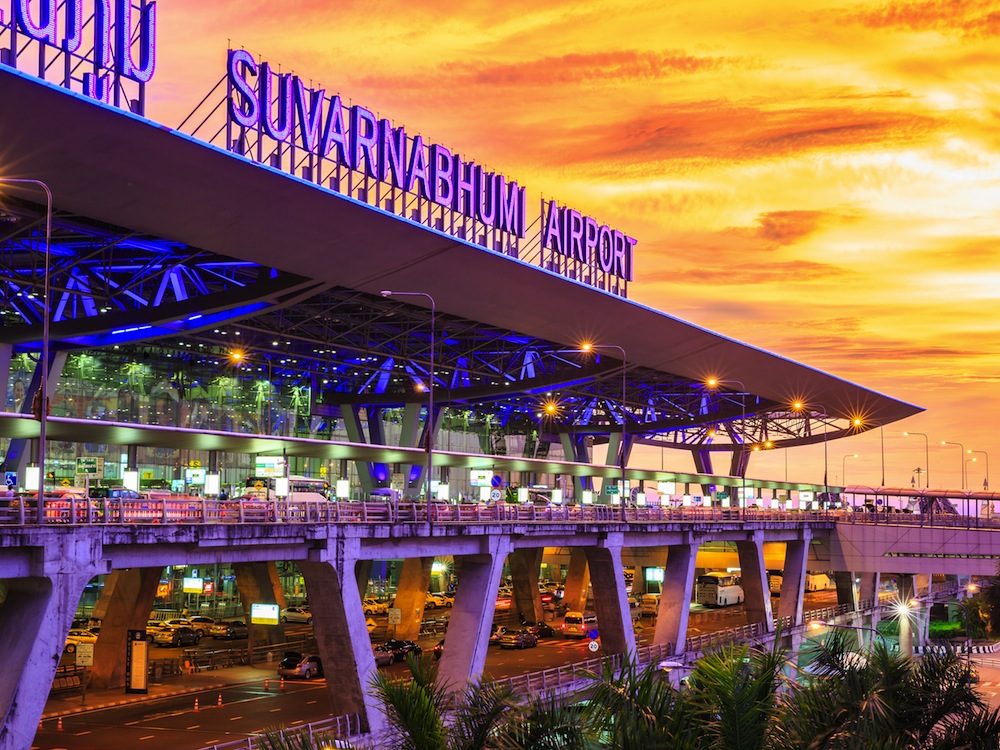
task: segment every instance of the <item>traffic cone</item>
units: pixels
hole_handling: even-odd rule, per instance
[[[194,700],[194,704],[193,711],[198,713],[199,709],[199,701],[197,697]]]
[[[217,707],[221,707],[223,706],[223,702],[222,693],[218,693]]]
[[[279,689],[282,691],[286,690],[285,689],[285,680],[283,676],[280,678],[280,682]]]
[[[63,723],[62,716],[59,716],[57,721],[57,725],[56,730],[60,732],[64,730],[63,727]]]
[[[264,688],[263,686],[264,691],[269,691],[269,679],[266,675],[264,681]]]

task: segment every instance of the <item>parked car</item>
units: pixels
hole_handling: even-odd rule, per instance
[[[95,643],[98,637],[97,634],[88,629],[78,628],[71,628],[67,636],[64,651],[67,653],[75,653],[77,644],[80,643]]]
[[[211,626],[215,624],[214,618],[208,616],[196,615],[188,618],[190,623],[190,627],[198,633],[199,637],[204,637],[208,632]]]
[[[454,604],[454,599],[446,596],[442,593],[428,593],[427,598],[428,603],[433,599],[436,607],[452,608]],[[429,603],[424,606],[430,606]]]
[[[303,657],[295,652],[287,652],[280,663],[277,671],[280,676],[291,678],[311,679],[325,676],[319,655],[307,655]]]
[[[418,656],[422,653],[421,647],[414,642],[408,640],[392,639],[380,645],[382,649],[392,652],[396,661],[403,661],[408,654],[412,653]]]
[[[90,498],[103,498],[116,500],[133,501],[138,501],[144,499],[140,492],[122,487],[90,487]]]
[[[523,628],[518,630],[511,630],[506,632],[499,640],[500,648],[516,648],[520,649],[538,646],[538,638],[529,628]]]
[[[308,607],[304,607],[292,606],[282,610],[280,617],[281,622],[286,623],[288,622],[313,624],[313,617]]]
[[[427,593],[425,597],[425,609],[434,609],[438,607],[444,606],[443,602],[433,594]]]
[[[445,640],[441,639],[435,646],[433,650],[434,659],[438,660],[442,657],[444,649]]]
[[[531,631],[538,639],[552,637],[556,634],[556,630],[546,623],[542,622],[535,623],[529,622],[525,622],[524,627]]]
[[[395,660],[395,655],[391,650],[387,650],[383,645],[373,645],[373,653],[376,665],[378,667],[391,665]]]
[[[372,597],[366,597],[363,601],[363,610],[365,615],[368,616],[387,614],[389,607],[388,602],[381,602]]]
[[[235,639],[248,637],[248,626],[243,620],[225,620],[214,623],[209,629],[209,634],[215,639]]]
[[[495,645],[499,644],[500,639],[508,630],[506,627],[500,626],[494,623],[489,638],[489,645]]]
[[[200,640],[200,636],[190,627],[186,626],[177,626],[159,629],[154,635],[153,641],[156,645],[162,647],[167,646],[171,646],[175,647],[197,645]]]

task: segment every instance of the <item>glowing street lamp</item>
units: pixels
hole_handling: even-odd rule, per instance
[[[941,441],[941,445],[951,445],[956,446],[960,448],[963,454],[965,454],[965,450],[964,446],[960,443],[951,441]],[[964,490],[966,488],[965,469],[965,463],[963,462],[961,469],[961,480],[962,484],[961,488]]]
[[[624,348],[615,344],[595,344],[587,342],[580,345],[580,351],[587,353],[602,349],[613,349],[619,351],[622,356],[622,392],[621,401],[622,423],[621,427],[622,431],[621,440],[620,463],[622,487],[621,507],[622,513],[622,521],[627,520],[626,509],[626,470],[627,462],[626,457],[627,445],[627,354]]]
[[[842,459],[842,472],[841,479],[845,488],[847,484],[846,481],[846,462],[847,458],[858,458],[859,454],[857,453],[852,454],[844,455]]]
[[[746,392],[748,389],[742,381],[735,379],[723,380],[712,377],[706,381],[706,387],[713,389],[725,384],[738,385],[744,392],[741,396],[741,419],[742,445],[740,446],[741,454],[746,451],[747,437],[748,439],[746,420]],[[739,507],[742,512],[746,504],[746,474],[748,467],[741,459],[741,481],[742,487]]]
[[[428,523],[431,518],[432,487],[431,479],[433,460],[434,428],[434,391],[435,369],[435,325],[436,303],[433,296],[425,292],[384,290],[379,293],[385,298],[396,296],[416,296],[423,297],[429,301],[431,306],[430,329],[430,351],[429,356],[428,389],[427,436],[426,448],[427,456],[425,487],[428,517]]]
[[[929,438],[925,433],[917,432],[903,432],[904,436],[916,435],[924,438],[925,446],[925,460],[924,475],[925,487],[929,489]]]
[[[824,454],[824,488],[825,502],[829,503],[828,470],[828,457],[827,438],[828,428],[826,422],[824,422],[823,438]],[[801,401],[795,401],[791,407],[793,411],[800,413],[810,406],[822,409],[824,415],[828,415],[828,410],[822,404],[816,403],[807,404]]]
[[[40,370],[40,382],[38,394],[40,407],[39,420],[39,439],[37,453],[37,459],[39,470],[39,483],[37,513],[37,524],[43,524],[45,519],[44,506],[44,495],[46,475],[45,467],[47,418],[48,405],[49,339],[50,256],[52,232],[53,200],[52,191],[42,180],[0,177],[0,184],[34,186],[44,191],[46,198],[46,215],[42,317],[43,326],[41,359],[39,364]]]
[[[972,454],[981,454],[985,456],[985,475],[983,487],[984,491],[989,489],[989,466],[988,461],[989,457],[986,451],[968,449],[967,453]]]

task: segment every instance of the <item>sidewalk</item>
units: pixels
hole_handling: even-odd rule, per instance
[[[257,683],[263,688],[265,677],[269,680],[271,690],[278,690],[278,680],[275,663],[262,663],[253,668],[245,665],[212,670],[206,670],[184,675],[179,675],[148,682],[148,694],[126,693],[124,687],[99,690],[87,689],[85,706],[80,692],[53,695],[47,700],[42,718],[46,719],[159,698],[217,690],[237,684]]]

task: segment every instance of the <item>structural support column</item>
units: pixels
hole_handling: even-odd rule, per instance
[[[700,545],[698,541],[692,539],[689,543],[668,546],[662,591],[659,602],[653,645],[672,644],[671,654],[683,654],[685,650],[688,623],[694,583],[697,553]]]
[[[635,655],[635,638],[624,580],[621,554],[623,539],[621,533],[609,533],[599,546],[585,548],[592,583],[601,644],[605,653],[622,654],[629,658]]]
[[[512,580],[513,596],[513,606],[519,614],[522,621],[543,622],[544,616],[538,583],[543,552],[543,548],[516,549],[508,556],[508,563]]]
[[[460,584],[456,590],[455,602],[446,634],[444,650],[438,669],[438,681],[452,690],[459,690],[483,673],[489,642],[489,638],[495,610],[496,594],[499,588],[504,564],[510,550],[508,538],[497,535],[484,540],[487,550],[479,554],[456,556],[456,566],[460,571]]]
[[[590,576],[587,558],[583,548],[573,547],[570,551],[570,558],[564,588],[563,604],[567,611],[582,611],[586,608],[587,592],[590,585]]]
[[[755,532],[747,541],[736,541],[741,570],[742,582],[745,598],[744,605],[748,624],[760,624],[765,632],[772,632],[774,628],[767,576],[763,553],[763,536]]]
[[[145,630],[153,605],[162,570],[158,567],[145,567],[112,571],[106,578],[102,593],[93,613],[93,618],[101,620],[101,629],[95,648],[94,663],[89,684],[96,688],[116,688],[125,686],[124,656],[127,646],[127,630]]]
[[[852,612],[859,610],[859,588],[857,583],[855,574],[849,571],[834,571],[834,580],[836,588],[838,605],[848,605]]]
[[[792,627],[803,624],[803,602],[810,536],[807,530],[802,539],[786,542],[786,548],[778,613],[778,617],[783,620],[787,617]]]
[[[357,585],[361,599],[363,600],[367,593],[367,589],[370,578],[373,565],[373,561],[369,560],[361,560],[356,563],[355,569]]]
[[[413,641],[418,638],[426,600],[426,596],[430,583],[434,557],[426,557],[406,558],[403,563],[394,604],[394,607],[401,610],[401,622],[396,628],[394,637]]]
[[[4,678],[0,683],[0,715],[4,718],[0,730],[0,750],[22,750],[32,745],[56,671],[64,650],[65,640],[84,588],[94,576],[108,572],[100,560],[101,552],[89,539],[57,549],[38,549],[37,554],[40,559],[28,577],[7,579],[7,596],[0,610],[0,653],[4,654]]]
[[[234,563],[233,568],[236,579],[236,585],[243,605],[246,622],[250,623],[250,608],[252,603],[277,604],[283,609],[286,604],[282,587],[278,576],[275,561],[265,563]],[[284,642],[284,628],[280,625],[256,625],[252,627],[254,646],[263,646]]]
[[[298,562],[309,592],[322,592],[322,596],[313,596],[310,601],[317,648],[327,676],[327,690],[331,705],[331,714],[335,716],[358,713],[366,717],[369,731],[377,736],[386,728],[381,706],[368,687],[376,669],[356,576],[356,549],[347,549],[336,561],[331,550],[313,550],[309,561]],[[355,539],[350,546],[356,545]]]

